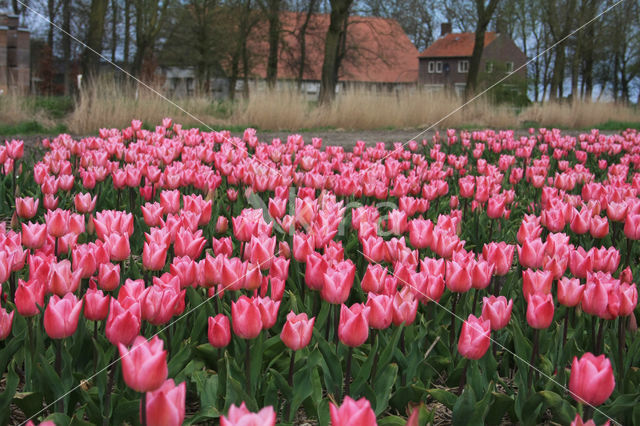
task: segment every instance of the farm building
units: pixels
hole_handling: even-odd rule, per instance
[[[16,89],[20,91],[25,92],[29,90],[30,75],[30,33],[28,29],[19,27],[19,17],[14,15],[0,14],[0,93],[5,92],[10,89]]]
[[[459,94],[464,93],[471,58],[475,41],[475,34],[471,32],[463,33],[451,33],[451,24],[443,23],[441,27],[441,36],[423,52],[419,56],[419,74],[418,81],[424,88],[434,90],[454,90]],[[517,80],[522,81],[526,80],[526,67],[522,67],[528,59],[508,35],[495,32],[486,32],[485,36],[483,53],[480,64],[479,80],[488,83],[494,82],[508,74],[516,72]]]

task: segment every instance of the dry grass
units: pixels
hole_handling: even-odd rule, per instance
[[[0,124],[13,125],[30,121],[37,121],[45,127],[53,127],[56,123],[45,112],[36,110],[33,106],[33,99],[20,93],[12,91],[0,95]]]
[[[172,117],[177,122],[181,123],[185,126],[199,126],[203,122],[209,125],[222,124],[209,115],[208,111],[211,107],[211,102],[203,97],[193,97],[169,101],[143,87],[138,88],[132,85],[122,85],[106,79],[102,79],[90,85],[80,92],[73,112],[66,118],[66,123],[71,132],[79,134],[91,133],[102,127],[113,127],[122,128],[128,126],[133,118],[139,119],[146,123],[153,125],[160,124],[164,117]],[[162,89],[154,89],[160,93]]]
[[[350,90],[339,94],[331,105],[319,106],[295,90],[263,91],[253,90],[248,100],[239,99],[235,103],[214,101],[204,96],[192,96],[172,100],[173,104],[145,88],[119,84],[104,78],[85,88],[78,96],[74,110],[64,119],[64,123],[73,134],[90,134],[102,127],[127,127],[133,118],[139,119],[153,127],[165,117],[170,117],[183,125],[215,128],[252,126],[264,130],[279,130],[298,131],[303,129],[332,128],[351,130],[367,130],[387,128],[424,128],[434,125],[439,128],[463,127],[519,128],[530,125],[549,127],[578,128],[597,127],[608,121],[629,122],[640,121],[637,109],[616,104],[582,102],[537,104],[520,111],[511,107],[493,105],[488,97],[482,97],[463,107],[463,100],[448,93],[429,93],[414,88],[395,93],[364,90]],[[12,93],[0,97],[0,115],[4,125],[36,120],[51,128],[55,121],[29,106],[29,99]]]
[[[640,121],[640,115],[638,111],[630,107],[619,104],[599,102],[576,102],[572,103],[547,103],[543,105],[534,105],[523,111],[520,115],[520,120],[534,122],[546,127],[581,128],[595,127],[608,121],[629,122],[636,122]]]

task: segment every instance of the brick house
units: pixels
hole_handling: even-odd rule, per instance
[[[19,17],[5,14],[0,14],[0,93],[6,92],[10,88],[25,92],[29,91],[30,77],[30,34],[29,30],[19,27]]]
[[[348,22],[346,42],[346,51],[339,70],[339,82],[335,90],[340,91],[352,88],[364,88],[385,91],[394,91],[414,87],[418,79],[418,58],[419,53],[398,22],[388,18],[351,16]],[[280,17],[281,30],[276,88],[297,88],[296,81],[301,64],[299,33],[305,18],[305,13],[281,12]],[[311,14],[305,37],[306,52],[301,88],[308,98],[316,99],[319,93],[326,36],[330,21],[329,14]],[[248,83],[251,91],[266,90],[267,59],[269,50],[267,40],[268,24],[262,19],[253,29],[248,42],[249,63]],[[166,67],[161,66],[157,74],[165,80],[165,89],[175,95],[189,95],[195,91],[195,72],[194,68]],[[218,77],[211,80],[210,86],[215,97],[225,97],[229,91],[227,79]],[[241,75],[236,84],[236,90],[240,91],[244,82]],[[221,65],[228,75],[230,66],[225,62]]]
[[[441,24],[441,36],[423,52],[419,56],[419,74],[418,81],[420,85],[427,89],[436,90],[451,90],[460,95],[465,91],[468,71],[475,41],[475,34],[471,32],[463,33],[451,33],[451,24]],[[505,87],[526,81],[526,67],[518,69],[526,63],[527,58],[508,35],[495,32],[485,32],[484,49],[480,64],[479,81],[486,84],[490,84],[509,74],[515,73],[515,78],[511,78],[504,83]]]

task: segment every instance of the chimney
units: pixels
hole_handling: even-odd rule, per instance
[[[446,23],[441,23],[441,33],[440,37],[442,37],[446,35],[447,34],[452,32],[452,24],[449,22],[444,22]]]

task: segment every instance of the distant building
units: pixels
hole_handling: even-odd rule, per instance
[[[463,94],[465,90],[469,66],[475,42],[475,34],[470,32],[464,33],[451,33],[451,24],[445,23],[441,25],[441,36],[423,52],[419,56],[419,84],[427,89],[436,90],[453,90],[459,94]],[[508,35],[495,32],[485,32],[484,47],[479,70],[479,81],[490,83],[498,80],[508,74],[516,72],[517,80],[507,80],[505,85],[513,84],[517,81],[521,82],[526,80],[526,67],[522,67],[528,59]]]
[[[29,91],[30,75],[30,33],[28,29],[19,27],[19,17],[14,15],[0,14],[0,92],[5,92],[9,89],[15,89],[25,92]]]
[[[348,21],[345,54],[340,67],[337,91],[353,87],[375,88],[381,90],[395,90],[416,85],[418,74],[418,51],[396,20],[377,17],[351,16]],[[282,12],[280,16],[281,31],[278,63],[277,88],[296,86],[302,61],[301,57],[300,30],[306,18],[306,13]],[[330,21],[329,14],[311,14],[305,37],[305,56],[301,88],[311,99],[319,95],[326,35]],[[248,45],[251,65],[248,80],[251,90],[262,90],[266,88],[267,59],[269,50],[267,41],[268,23],[263,20],[255,26],[249,38]],[[161,65],[158,73],[164,78],[164,87],[176,95],[188,95],[195,90],[195,70],[191,68],[165,67]],[[213,95],[220,97],[229,93],[228,80],[217,78],[211,80],[209,87]],[[240,75],[235,88],[240,92],[245,81]]]

